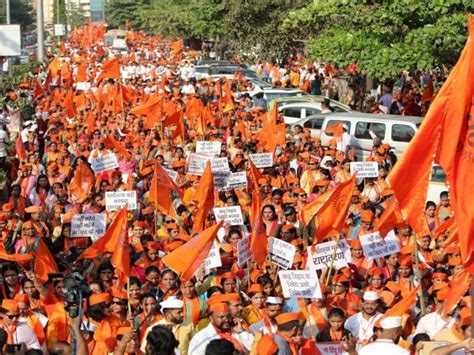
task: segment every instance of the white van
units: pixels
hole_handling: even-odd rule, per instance
[[[338,113],[327,115],[324,119],[321,129],[320,134],[322,145],[327,145],[333,134],[325,130],[341,121],[349,126],[349,132],[352,140],[351,144],[355,147],[356,155],[358,160],[364,160],[368,157],[373,145],[373,134],[382,139],[383,143],[388,143],[399,158],[415,134],[422,121],[422,117],[372,114],[352,112]]]

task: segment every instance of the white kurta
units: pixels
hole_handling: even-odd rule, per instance
[[[374,342],[364,346],[358,351],[358,355],[378,355],[382,354],[399,355],[410,355],[409,351],[393,343],[393,341],[388,339],[379,339]]]

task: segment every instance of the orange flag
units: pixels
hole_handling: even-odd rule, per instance
[[[87,133],[90,134],[94,131],[95,127],[95,118],[94,113],[91,109],[88,114],[84,122],[84,124],[87,128]]]
[[[199,184],[193,197],[193,200],[197,201],[198,205],[197,212],[193,226],[192,230],[194,233],[202,231],[205,227],[205,223],[209,212],[214,205],[214,189],[213,176],[211,168],[210,161],[208,161],[205,169],[203,174],[200,179]]]
[[[66,112],[68,118],[74,118],[76,113],[76,111],[74,103],[74,94],[73,90],[69,90],[67,93],[67,94],[63,101],[62,105],[64,108]]]
[[[155,162],[153,178],[152,178],[150,191],[149,196],[150,203],[156,204],[156,208],[165,214],[175,219],[178,217],[177,213],[174,207],[172,197],[172,193],[174,192],[178,195],[180,195],[180,189],[167,173],[162,167],[159,163]]]
[[[24,145],[21,136],[21,134],[19,133],[17,138],[15,146],[16,150],[16,154],[20,161],[21,162],[26,160],[28,156]]]
[[[118,152],[122,154],[125,158],[129,158],[130,157],[130,153],[120,144],[120,142],[115,139],[111,133],[104,138],[104,145],[110,149],[117,149]]]
[[[474,195],[474,181],[471,174],[474,168],[474,146],[470,137],[474,134],[474,125],[470,122],[474,116],[472,101],[474,93],[474,84],[471,79],[474,75],[474,32],[473,17],[469,16],[469,37],[458,61],[440,91],[435,98],[418,131],[405,152],[390,173],[388,178],[405,218],[416,232],[421,232],[424,227],[422,220],[418,217],[423,215],[431,169],[433,160],[441,165],[446,172],[451,194],[451,199],[458,225],[462,258],[465,263],[471,258],[474,247],[474,205],[470,197]],[[410,175],[410,183],[405,179]],[[471,116],[471,120],[465,118]]]
[[[331,133],[333,134],[333,138],[338,139],[342,137],[343,131],[343,122],[339,122],[335,124],[326,128],[326,133]]]
[[[170,48],[172,49],[171,53],[172,55],[176,55],[182,52],[183,48],[183,40],[180,40],[170,43]]]
[[[39,238],[38,245],[34,259],[34,270],[36,277],[44,283],[48,282],[48,274],[53,273],[58,273],[58,268],[54,259],[48,248],[41,238]]]
[[[386,208],[382,214],[376,225],[374,229],[379,231],[381,236],[383,237],[398,224],[403,223],[403,217],[399,207],[396,203],[391,202],[387,202]]]
[[[157,95],[153,95],[144,103],[131,109],[130,112],[131,114],[147,116],[153,116],[161,113],[162,109],[162,99],[161,97]]]
[[[381,321],[380,320],[386,317],[397,316],[401,316],[409,310],[410,306],[414,305],[416,301],[416,296],[421,286],[417,286],[419,287],[414,288],[409,294],[384,313],[384,316],[379,319],[379,323]]]
[[[87,64],[85,60],[79,65],[77,72],[75,82],[87,82]]]
[[[37,79],[38,78],[34,78],[33,80],[34,84],[34,91],[33,95],[34,99],[37,99],[39,97],[44,96],[45,93],[43,88],[40,83]]]
[[[316,228],[315,237],[312,244],[314,244],[320,241],[330,233],[335,231],[340,233],[344,225],[353,195],[356,188],[355,174],[352,178],[340,184],[333,190],[331,195],[324,204],[318,211],[315,216]]]
[[[94,186],[95,178],[94,174],[88,166],[80,159],[76,167],[74,175],[69,186],[70,195],[72,201],[76,203],[85,201],[91,193]]]
[[[78,260],[85,259],[92,259],[96,258],[99,254],[108,253],[114,253],[118,245],[118,241],[124,241],[128,237],[127,233],[128,229],[127,222],[127,208],[125,207],[117,214],[114,220],[110,225],[104,235],[83,252],[79,257]]]
[[[267,253],[267,239],[266,230],[262,216],[262,205],[258,183],[258,177],[260,174],[251,160],[249,160],[250,168],[250,172],[252,176],[253,183],[252,202],[250,215],[251,219],[251,225],[252,231],[250,237],[250,249],[257,264],[261,266],[264,264]]]
[[[307,204],[305,204],[302,208],[302,218],[304,225],[305,225],[309,224],[311,220],[314,216],[325,203],[328,199],[331,194],[332,194],[333,190],[329,190],[331,191],[327,191],[319,196],[314,200]]]
[[[33,257],[32,255],[28,253],[24,254],[7,254],[6,252],[3,244],[1,244],[0,247],[0,260],[4,260],[9,261],[20,263],[29,263],[32,259],[33,261]]]
[[[183,136],[184,134],[184,128],[183,111],[179,110],[170,115],[169,117],[164,120],[163,124],[163,128],[164,128],[171,125],[176,125],[176,129],[174,132],[174,137],[178,136],[179,135]]]
[[[108,59],[103,62],[102,67],[102,71],[100,75],[99,74],[98,83],[99,83],[104,79],[112,79],[119,80],[120,78],[120,69],[119,62],[118,58],[111,58],[113,59]]]
[[[125,218],[121,217],[117,235],[117,243],[114,250],[111,258],[111,262],[114,267],[118,277],[119,277],[119,288],[123,287],[127,282],[127,280],[130,276],[130,248],[128,236],[127,215],[127,208],[122,209],[125,210]]]
[[[202,265],[202,263],[207,257],[210,251],[213,242],[217,235],[218,230],[221,228],[224,222],[222,220],[220,223],[212,226],[202,231],[191,239],[191,240],[179,247],[169,254],[163,257],[162,262],[167,266],[180,275],[181,280],[186,281],[190,279]]]
[[[449,287],[449,292],[444,304],[444,309],[443,314],[446,315],[452,311],[461,299],[466,293],[469,289],[470,285],[470,275],[467,270],[463,270],[456,274],[455,274],[450,283],[451,287]]]

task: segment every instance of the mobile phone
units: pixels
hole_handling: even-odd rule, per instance
[[[5,351],[7,354],[12,353],[12,354],[15,353],[21,349],[21,344],[7,344],[5,350]]]

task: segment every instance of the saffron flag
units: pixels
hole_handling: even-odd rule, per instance
[[[202,265],[202,262],[208,257],[213,242],[216,237],[218,231],[222,226],[224,222],[222,221],[218,224],[216,224],[202,231],[190,240],[167,255],[163,257],[162,262],[167,266],[180,275],[180,279],[185,282],[190,279]]]
[[[111,223],[106,232],[103,236],[88,248],[79,256],[78,260],[85,259],[94,259],[99,255],[105,253],[113,253],[117,247],[119,240],[123,241],[126,237],[128,228],[127,223],[127,209],[125,206],[116,216],[113,222]]]
[[[430,174],[433,161],[441,165],[445,171],[450,187],[451,199],[458,226],[462,258],[464,262],[473,261],[472,254],[474,250],[474,205],[471,198],[474,194],[474,180],[471,175],[474,168],[474,144],[472,140],[474,133],[474,110],[473,106],[474,84],[474,30],[473,17],[469,16],[469,37],[457,63],[434,100],[417,133],[399,161],[389,175],[388,179],[406,219],[416,232],[421,232],[424,226],[420,218],[423,214]],[[410,183],[405,179],[410,175]]]
[[[111,149],[115,149],[126,158],[130,158],[130,153],[122,146],[120,142],[115,139],[112,134],[110,134],[105,137],[103,142],[105,146]]]
[[[250,214],[252,231],[250,237],[250,249],[257,264],[261,266],[264,264],[267,252],[267,244],[268,244],[265,225],[262,216],[262,205],[258,183],[258,177],[260,174],[251,160],[249,161],[250,167],[250,171],[253,183],[252,202],[251,210]]]
[[[99,83],[104,79],[112,79],[119,80],[120,78],[120,69],[119,62],[118,58],[111,58],[113,59],[108,59],[103,62],[102,67],[102,71],[100,75],[99,74],[98,83]]]
[[[387,202],[386,207],[380,218],[377,223],[374,229],[379,231],[380,235],[384,238],[387,234],[387,233],[399,224],[403,223],[403,217],[401,211],[399,207],[396,203],[391,202]]]
[[[20,161],[21,162],[26,160],[28,156],[20,134],[18,134],[18,135],[15,146],[16,150],[16,154]]]
[[[53,257],[48,248],[42,239],[43,238],[39,238],[38,245],[35,256],[34,261],[34,270],[36,277],[44,283],[48,282],[48,274],[53,273],[57,273],[58,269],[57,265]]]
[[[466,293],[469,289],[470,285],[470,273],[466,270],[462,270],[454,275],[450,283],[452,285],[449,288],[448,294],[444,304],[443,314],[446,315],[452,311],[461,299]]]
[[[72,201],[76,203],[85,201],[91,193],[93,186],[94,188],[95,177],[93,173],[89,167],[80,159],[77,164],[74,175],[69,186],[70,195]]]
[[[127,221],[126,217],[125,219],[121,215],[120,225],[118,229],[117,243],[114,250],[110,261],[115,268],[116,273],[119,278],[119,283],[118,288],[123,287],[127,282],[127,280],[130,276],[130,250],[128,232]],[[126,211],[127,211],[126,207],[122,210],[125,210],[125,216],[127,215]]]
[[[152,178],[149,196],[150,203],[155,204],[156,208],[165,214],[175,219],[179,218],[174,207],[172,197],[172,192],[174,192],[178,195],[180,195],[180,189],[161,166],[161,165],[155,162],[154,169],[154,173]]]
[[[199,184],[193,197],[193,200],[197,201],[198,205],[197,212],[194,222],[192,232],[199,232],[205,228],[205,223],[209,212],[214,205],[214,189],[213,176],[211,168],[210,162],[208,161],[205,169],[203,174],[200,179]]]

